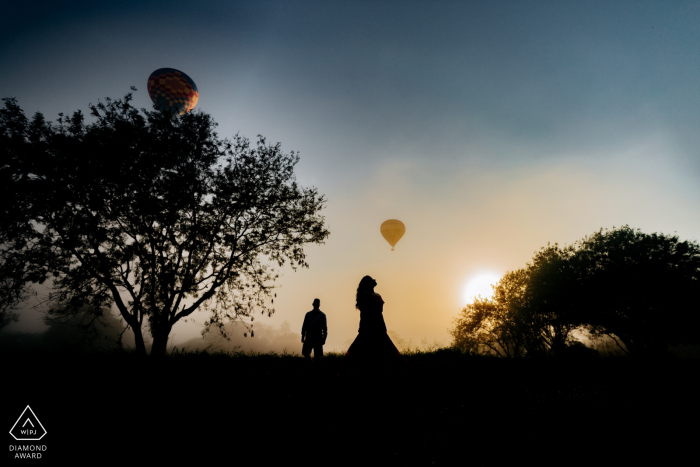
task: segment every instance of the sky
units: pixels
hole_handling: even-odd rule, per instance
[[[449,343],[448,327],[469,299],[470,285],[522,267],[547,243],[569,244],[600,229],[628,225],[646,232],[675,233],[683,240],[700,240],[700,2],[429,1],[139,2],[20,2],[5,6],[7,20],[0,32],[0,97],[15,97],[28,116],[40,110],[50,120],[108,97],[119,98],[135,85],[134,102],[139,107],[151,108],[145,82],[152,71],[166,66],[184,71],[196,82],[200,95],[197,109],[212,115],[221,137],[242,135],[254,140],[259,134],[302,157],[295,170],[300,185],[316,187],[328,199],[323,214],[331,234],[325,244],[307,247],[308,270],[284,269],[277,285],[274,317],[255,320],[281,335],[299,331],[314,298],[319,298],[329,323],[328,350],[343,351],[356,336],[360,313],[354,308],[354,295],[361,277],[370,274],[385,302],[385,321],[394,338],[413,343]],[[393,252],[379,232],[380,224],[387,219],[401,219],[407,230]],[[175,346],[198,336],[205,314],[196,314],[194,322],[177,324],[170,335]],[[6,330],[41,330],[40,315],[30,310]]]

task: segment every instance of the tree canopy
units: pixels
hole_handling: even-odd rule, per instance
[[[0,169],[5,199],[0,227],[6,258],[21,258],[23,267],[14,275],[26,281],[40,282],[52,277],[53,314],[69,314],[88,309],[98,313],[114,304],[135,335],[137,351],[146,354],[142,330],[145,323],[153,337],[152,355],[163,355],[172,326],[202,307],[211,313],[204,325],[222,328],[225,321],[250,317],[255,312],[274,313],[272,290],[277,268],[289,261],[292,268],[306,267],[304,245],[322,242],[330,235],[320,214],[326,200],[315,189],[298,186],[294,174],[298,153],[283,154],[279,143],[269,145],[261,135],[254,146],[246,138],[220,139],[214,129],[216,124],[208,114],[194,111],[173,119],[159,112],[133,108],[130,93],[123,98],[90,105],[90,123],[79,110],[50,124],[39,112],[29,121],[14,99],[6,99],[0,118],[3,164]]]
[[[697,298],[700,294],[700,246],[697,242],[681,241],[676,235],[646,234],[627,226],[609,231],[600,231],[582,240],[576,259],[576,267],[580,275],[578,288],[580,305],[575,319],[586,323],[594,335],[604,334],[618,339],[630,355],[651,356],[664,353],[669,345],[700,343],[700,336],[697,332],[700,321],[700,305]]]
[[[647,357],[663,355],[670,345],[700,343],[696,330],[700,322],[700,305],[693,299],[700,291],[700,246],[696,242],[680,241],[677,236],[649,234],[624,226],[616,229],[601,230],[569,246],[549,245],[539,250],[525,268],[506,273],[497,285],[493,299],[479,299],[462,310],[450,331],[455,346],[478,351],[487,351],[506,357],[546,355],[560,355],[576,344],[571,333],[577,329],[587,329],[594,336],[607,335],[614,339],[623,351],[631,355]]]

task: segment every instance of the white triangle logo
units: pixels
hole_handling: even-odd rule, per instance
[[[41,423],[28,404],[9,432],[17,441],[38,441],[45,436],[46,431]]]

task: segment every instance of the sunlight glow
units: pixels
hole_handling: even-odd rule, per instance
[[[463,298],[465,304],[473,303],[474,299],[479,295],[483,298],[491,298],[493,295],[493,291],[490,285],[494,285],[501,279],[501,275],[490,272],[485,273],[481,273],[469,279],[464,287]]]

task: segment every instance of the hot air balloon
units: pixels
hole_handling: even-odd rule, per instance
[[[398,241],[402,238],[405,232],[405,225],[400,221],[395,219],[391,219],[386,221],[381,224],[380,231],[382,235],[385,239],[392,247],[392,251],[394,251],[394,247]]]
[[[160,110],[173,116],[181,115],[192,110],[196,105],[198,101],[198,92],[197,87],[192,79],[184,73],[178,70],[170,68],[160,68],[153,72],[149,77],[147,87],[149,95],[154,103]]]

